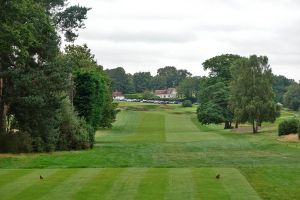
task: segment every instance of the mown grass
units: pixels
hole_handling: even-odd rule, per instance
[[[162,199],[182,200],[183,199],[252,199],[261,199],[245,178],[238,170],[227,168],[203,168],[199,169],[179,168],[119,168],[91,169],[52,169],[18,170],[5,170],[11,174],[18,174],[17,178],[12,180],[7,176],[2,178],[3,185],[0,188],[1,199],[41,199],[45,200],[50,199],[114,199],[141,199],[145,200]],[[216,173],[222,174],[222,179],[218,180],[214,178]],[[40,173],[44,176],[44,180],[39,180]],[[25,174],[19,173],[21,171],[25,172]]]
[[[173,199],[293,199],[297,199],[300,195],[300,144],[294,143],[285,143],[277,140],[277,124],[284,119],[294,117],[299,117],[298,113],[285,110],[275,124],[266,124],[259,134],[241,133],[224,130],[221,125],[204,126],[198,123],[195,114],[196,107],[190,108],[183,108],[178,105],[163,105],[132,103],[123,103],[119,106],[122,110],[112,130],[101,130],[97,132],[97,143],[94,150],[74,152],[62,152],[47,154],[0,155],[0,199],[121,199]],[[38,179],[40,173],[46,177],[43,182]],[[215,180],[215,174],[221,174],[221,180]]]

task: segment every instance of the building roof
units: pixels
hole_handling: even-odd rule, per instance
[[[123,93],[121,92],[116,92],[118,91],[112,93],[113,98],[114,97],[118,97],[123,96]]]
[[[172,92],[176,92],[176,88],[167,88],[169,89],[159,90],[155,90],[154,94],[157,95],[168,95],[174,93]]]

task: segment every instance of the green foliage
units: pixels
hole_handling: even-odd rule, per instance
[[[300,140],[300,125],[299,123],[298,133],[298,137]]]
[[[199,94],[200,86],[200,77],[188,77],[186,78],[180,82],[177,88],[178,92],[178,95],[186,99],[193,100],[193,102],[195,102]]]
[[[241,57],[237,55],[225,54],[226,55],[217,56],[207,60],[203,64],[204,70],[210,70],[209,77],[201,79],[200,88],[199,99],[200,105],[197,111],[198,119],[201,123],[206,124],[214,123],[218,124],[221,123],[225,123],[225,128],[227,129],[231,128],[231,124],[233,120],[233,114],[229,106],[229,95],[230,91],[229,86],[231,79],[230,67],[232,66],[234,62]]]
[[[203,124],[209,124],[213,123],[217,124],[225,122],[230,122],[232,119],[232,115],[228,108],[227,107],[229,97],[228,90],[229,90],[227,86],[223,82],[219,82],[214,84],[211,84],[212,78],[208,78],[210,79],[204,79],[202,82],[200,94],[200,103],[199,107],[197,111],[198,116],[198,120]],[[228,128],[230,127],[225,127]]]
[[[224,55],[214,57],[205,61],[202,65],[203,65],[204,70],[210,70],[209,76],[212,77],[217,77],[223,80],[219,80],[221,81],[230,81],[231,79],[231,73],[230,68],[234,62],[240,58],[240,56],[238,55],[226,54],[222,54]]]
[[[270,122],[274,122],[279,115],[278,107],[276,105],[274,101],[274,95],[272,87],[273,80],[272,79],[272,72],[270,67],[268,63],[268,57],[258,57],[255,55],[248,58],[242,58],[237,61],[232,67],[232,76],[233,78],[231,84],[231,107],[233,108],[235,117],[238,121],[243,123],[248,122],[252,123],[253,127],[253,132],[256,133],[261,123],[265,121]]]
[[[71,150],[85,149],[93,147],[94,141],[94,135],[95,131],[94,130],[91,126],[86,123],[84,118],[79,118],[77,113],[75,111],[68,98],[67,98],[62,101],[61,108],[61,123],[59,127],[60,134],[59,135],[59,139],[57,145],[57,149],[60,150]]]
[[[277,102],[284,103],[284,94],[288,91],[288,87],[297,83],[294,80],[286,78],[286,77],[281,75],[277,76],[278,75],[273,75],[273,88],[275,95],[275,101]]]
[[[158,69],[157,72],[157,76],[154,78],[153,83],[153,88],[156,89],[168,88],[177,87],[181,81],[185,79],[187,77],[191,76],[191,73],[186,70],[177,70],[175,67],[171,66],[166,66],[166,67]]]
[[[112,82],[112,90],[124,93],[130,93],[134,92],[134,87],[132,79],[132,77],[130,74],[126,74],[125,70],[121,67],[120,67],[113,69],[109,69],[105,70],[105,71],[110,78]]]
[[[289,108],[295,111],[298,111],[300,108],[300,85],[298,84],[293,84],[288,87],[287,91],[284,95],[284,105]]]
[[[142,99],[143,98],[143,94],[141,93],[137,93],[133,94],[126,94],[123,96],[127,99]]]
[[[212,78],[206,78],[201,81],[200,93],[199,98],[200,103],[199,107],[197,111],[199,121],[204,124],[209,124],[213,123],[217,124],[225,122],[225,128],[231,128],[230,123],[233,119],[233,115],[228,107],[229,99],[229,88],[226,84],[226,82],[218,82],[219,78],[210,77]]]
[[[111,86],[111,82],[103,70],[103,67],[98,65],[94,58],[94,55],[92,55],[90,49],[85,45],[81,46],[75,45],[71,45],[66,47],[66,53],[63,58],[72,66],[73,70],[73,75],[70,77],[73,82],[73,88],[69,91],[69,95],[73,102],[76,109],[80,116],[85,118],[86,122],[90,125],[95,129],[99,127],[111,127],[111,125],[114,121],[116,117],[116,105],[111,102],[113,102],[112,95]]]
[[[71,42],[75,40],[78,36],[78,34],[76,34],[75,30],[79,29],[84,28],[84,20],[87,19],[87,12],[91,9],[77,5],[74,6],[71,6],[66,8],[55,14],[54,19],[56,26],[63,32],[65,37],[67,41]]]
[[[32,140],[31,135],[27,133],[15,132],[9,132],[11,133],[0,134],[0,152],[5,153],[20,153],[24,152],[27,153],[32,152]]]
[[[105,87],[104,83],[103,76],[95,70],[81,69],[76,72],[74,80],[76,90],[74,98],[74,105],[80,116],[85,118],[88,124],[95,128],[95,129],[99,127],[99,124],[103,116],[103,112],[105,104],[104,105],[105,99]]]
[[[147,90],[143,92],[142,97],[144,99],[159,99],[159,97],[155,96],[151,91]]]
[[[293,134],[293,133],[295,134],[299,132],[299,128],[300,128],[299,124],[299,120],[297,119],[288,119],[290,120],[285,120],[280,123],[278,127],[278,132],[279,136],[284,135]]]
[[[6,122],[10,116],[14,116],[15,122],[14,126],[19,132],[29,134],[32,141],[32,146],[34,151],[54,151],[59,138],[59,110],[61,102],[60,94],[66,91],[69,86],[69,75],[71,71],[70,66],[65,63],[59,55],[60,31],[65,33],[66,39],[73,40],[78,27],[82,28],[87,9],[79,6],[67,7],[66,0],[47,1],[49,0],[21,0],[19,1],[5,1],[0,4],[0,45],[0,122],[0,134],[6,134],[10,131],[6,126]],[[60,15],[60,13],[65,13],[65,15]]]
[[[192,107],[193,105],[191,101],[189,100],[185,100],[182,102],[182,106],[185,107]]]
[[[133,80],[135,91],[136,92],[141,93],[147,90],[151,90],[152,88],[152,81],[153,77],[151,76],[150,72],[138,72],[133,75]]]

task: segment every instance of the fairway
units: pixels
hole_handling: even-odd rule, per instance
[[[120,107],[122,111],[118,114],[118,118],[111,130],[106,129],[98,131],[96,135],[96,144],[94,150],[84,151],[62,152],[47,154],[0,155],[0,200],[17,199],[60,199],[96,199],[105,200],[134,199],[139,200],[146,199],[151,200],[161,199],[165,200],[228,199],[244,200],[267,199],[297,199],[300,195],[300,144],[279,142],[276,138],[276,125],[267,125],[259,134],[241,133],[224,130],[222,126],[215,125],[205,126],[198,124],[195,115],[195,108],[183,108],[178,105],[158,105],[135,103],[121,103]],[[294,114],[285,111],[282,118],[289,118]],[[221,178],[216,180],[216,174],[220,174]],[[42,180],[38,179],[41,174],[45,178]]]
[[[104,169],[63,169],[55,170],[51,169],[19,170],[1,170],[1,187],[0,189],[1,199],[45,199],[92,199],[121,199],[152,199],[241,199],[260,199],[256,192],[242,175],[235,169],[229,168],[221,169],[208,168],[198,169],[191,169],[187,168],[183,169],[127,168],[108,168]],[[220,181],[213,178],[216,173],[221,173],[223,177]],[[37,178],[41,173],[44,177],[44,181]]]

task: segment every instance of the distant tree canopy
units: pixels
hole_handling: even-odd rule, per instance
[[[175,67],[171,66],[166,66],[168,67],[161,68],[157,70],[157,74],[156,79],[157,80],[159,84],[157,88],[164,88],[177,87],[181,81],[187,77],[191,76],[191,72],[190,74],[187,70],[177,70]]]
[[[151,90],[152,89],[152,85],[153,77],[152,77],[150,72],[137,72],[139,73],[135,73],[132,78],[133,79],[134,89],[135,87],[135,92],[140,93],[141,93],[147,90]]]
[[[258,133],[258,128],[262,122],[274,122],[279,115],[279,111],[274,100],[274,94],[272,88],[273,81],[272,79],[273,77],[271,69],[268,63],[268,58],[264,56],[259,57],[254,55],[247,58],[242,58],[235,62],[231,69],[232,77],[232,81],[230,86],[231,90],[231,96],[230,101],[233,108],[235,117],[238,121],[243,123],[248,122],[252,123],[253,129],[253,133]]]
[[[218,81],[230,81],[231,79],[231,73],[230,68],[234,62],[240,58],[242,58],[238,55],[228,54],[224,54],[222,55],[213,57],[213,58],[206,60],[203,64],[204,71],[205,70],[210,70],[209,75],[211,77],[215,77],[221,79]]]
[[[191,77],[191,73],[186,70],[178,70],[174,67],[166,66],[168,67],[161,68],[157,70],[157,75],[153,77],[150,72],[138,72],[132,75],[128,73],[121,67],[116,68],[112,69],[107,69],[104,71],[108,74],[112,81],[112,85],[113,91],[119,91],[125,93],[141,93],[147,90],[163,89],[173,87],[177,87],[181,81],[182,81],[186,78]]]
[[[178,95],[182,98],[190,100],[193,102],[195,102],[196,101],[199,94],[200,88],[200,82],[201,78],[199,77],[188,77],[184,79],[179,83],[179,84],[177,88],[178,90]]]
[[[128,74],[127,75],[123,67],[116,67],[118,68],[104,70],[108,75],[112,81],[112,89],[113,91],[117,91],[125,93],[129,93],[134,92],[133,88],[132,76]]]
[[[295,83],[291,85],[287,88],[287,92],[284,95],[284,105],[289,108],[295,111],[299,111],[300,107],[300,85],[296,83]]]
[[[284,103],[284,94],[288,91],[288,87],[297,83],[294,80],[286,78],[285,76],[279,75],[280,76],[274,75],[273,78],[273,88],[275,95],[275,101],[280,103]]]
[[[230,92],[229,85],[232,78],[230,69],[233,64],[241,57],[237,55],[225,54],[223,55],[214,57],[205,61],[203,64],[203,68],[206,70],[210,70],[209,76],[201,81],[200,89],[199,98],[200,105],[197,112],[199,121],[205,124],[218,123],[225,122],[225,129],[231,128],[231,124],[233,120],[233,114],[229,106],[229,94]]]

